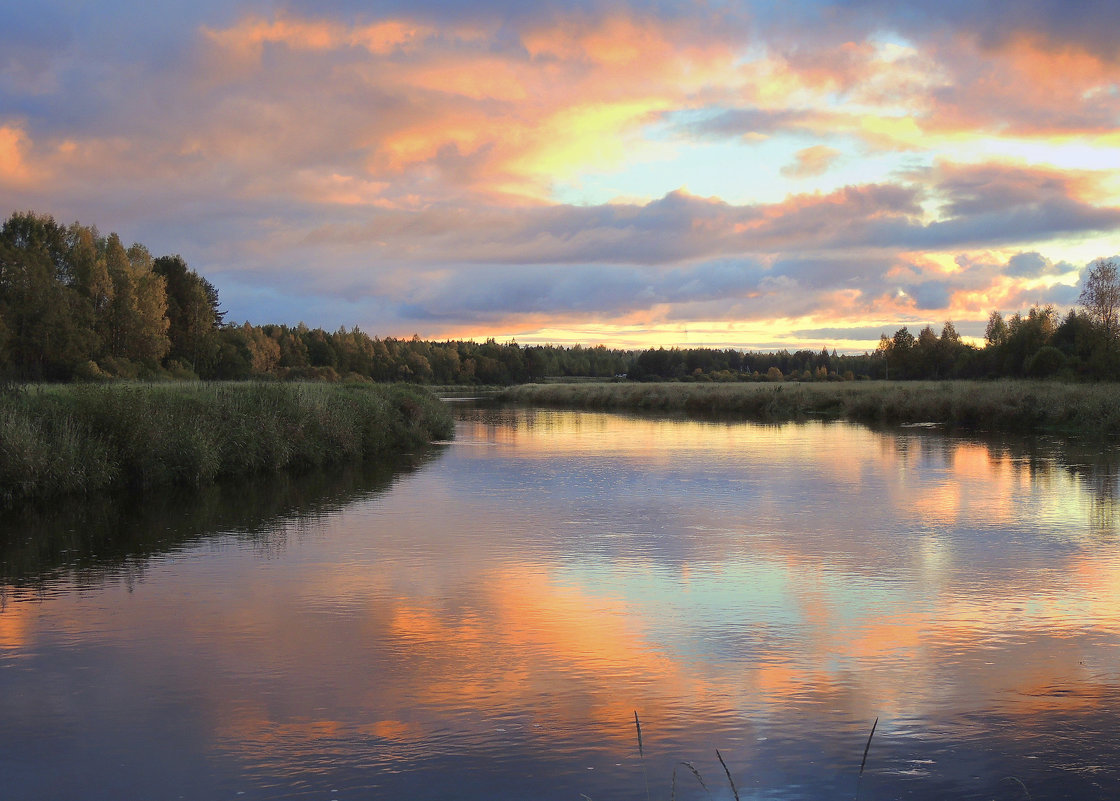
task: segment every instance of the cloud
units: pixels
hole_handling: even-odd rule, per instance
[[[34,167],[27,157],[30,146],[29,138],[22,128],[12,125],[0,125],[0,185],[8,184],[17,187],[21,187],[32,182],[36,176]]]
[[[1034,278],[1055,272],[1055,265],[1047,258],[1036,252],[1025,252],[1014,255],[1008,262],[1005,272],[1008,276],[1027,278]]]
[[[791,164],[784,166],[780,171],[782,175],[793,178],[815,177],[824,174],[840,155],[840,151],[824,145],[816,145],[799,151],[795,155],[795,161]]]
[[[808,128],[821,115],[804,110],[744,108],[713,108],[699,114],[684,114],[675,123],[677,127],[695,137],[737,137],[766,136],[782,131]]]
[[[946,281],[929,281],[906,288],[906,294],[914,299],[916,310],[934,310],[948,308],[951,298],[952,285]]]
[[[416,210],[389,208],[361,214],[348,223],[292,228],[268,253],[285,252],[268,265],[275,282],[285,260],[291,260],[289,294],[361,298],[408,328],[435,322],[442,331],[460,325],[528,325],[551,319],[555,324],[612,320],[754,320],[827,314],[836,317],[897,315],[953,319],[964,324],[1020,302],[1069,302],[1068,292],[1053,280],[1074,269],[1034,251],[997,256],[969,255],[977,247],[998,247],[1021,236],[1021,217],[1041,214],[1047,205],[1064,208],[1069,229],[1097,227],[1102,211],[1070,198],[1080,184],[1036,171],[943,165],[912,176],[913,183],[850,187],[831,193],[792,196],[782,203],[737,205],[676,191],[650,203],[589,206],[436,206]],[[298,263],[326,253],[336,269],[327,275],[301,269]],[[944,219],[927,219],[921,201],[927,192],[943,200]],[[920,254],[931,243],[957,257],[938,260]],[[1028,276],[1052,281],[1026,292],[1014,282]]]
[[[775,9],[668,3],[413,3],[207,2],[161,16],[109,2],[94,16],[46,0],[41,15],[13,12],[0,34],[0,201],[11,210],[33,208],[115,230],[160,252],[180,252],[217,282],[235,317],[336,325],[357,322],[373,332],[425,334],[482,325],[554,327],[628,319],[634,326],[774,319],[791,331],[860,326],[860,319],[978,318],[1027,297],[1065,303],[1083,251],[1120,228],[1120,143],[1114,141],[1120,71],[1098,28],[1048,2],[1030,3],[1010,15],[962,4],[798,3]],[[578,186],[591,175],[606,189],[580,203],[560,202],[560,187]],[[700,155],[711,152],[714,190],[689,193]]]

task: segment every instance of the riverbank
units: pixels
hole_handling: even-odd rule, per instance
[[[651,410],[709,416],[731,416],[761,421],[780,421],[822,417],[870,423],[903,424],[934,423],[963,428],[1120,435],[1120,386],[1113,384],[1078,384],[1003,380],[999,381],[775,383],[753,384],[631,383],[520,385],[499,393],[498,400],[539,405],[612,410]]]
[[[448,410],[427,390],[407,385],[359,385],[260,383],[193,383],[167,384],[50,385],[0,394],[0,505],[9,505],[24,498],[91,492],[125,486],[136,488],[176,484],[199,485],[229,476],[287,469],[307,469],[330,463],[376,457],[406,451],[453,435],[453,422]]]

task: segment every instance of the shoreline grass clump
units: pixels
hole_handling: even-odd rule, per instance
[[[1073,434],[1120,435],[1120,386],[1113,384],[1076,384],[1046,381],[1000,380],[994,381],[784,383],[765,384],[625,383],[522,385],[505,390],[496,396],[502,401],[559,407],[680,413],[698,416],[733,417],[769,422],[821,418],[885,424],[939,423],[949,427],[1011,431],[1049,431]]]
[[[221,478],[284,469],[308,469],[335,462],[371,458],[406,451],[452,435],[453,423],[448,409],[426,390],[408,385],[354,385],[257,383],[58,385],[6,391],[0,397],[0,506],[26,498],[124,487],[143,488],[161,485],[202,485]]]

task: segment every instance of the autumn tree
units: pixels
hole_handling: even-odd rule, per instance
[[[91,312],[95,319],[105,314],[110,304],[113,294],[113,284],[107,269],[104,256],[99,247],[99,235],[97,229],[73,223],[67,231],[68,251],[68,258],[76,289],[89,301]]]
[[[278,337],[278,343],[280,347],[280,366],[287,368],[302,368],[308,366],[309,360],[307,348],[298,330],[294,330],[283,325]],[[301,327],[306,330],[306,326],[301,323]]]
[[[218,332],[224,314],[219,310],[218,292],[210,282],[188,267],[180,255],[156,258],[151,268],[165,280],[169,346],[167,357],[189,366],[201,376],[208,373],[219,350]]]
[[[103,255],[106,269],[112,283],[112,296],[100,321],[106,356],[111,357],[120,365],[119,360],[153,366],[169,351],[166,289],[164,278],[152,272],[153,260],[146,248],[137,244],[126,250],[117,234],[112,232],[103,242]]]
[[[168,330],[166,283],[165,278],[153,271],[153,259],[146,246],[135,244],[128,249],[130,275],[134,285],[135,309],[135,326],[129,346],[129,357],[148,366],[157,366],[170,349]]]
[[[1120,273],[1116,259],[1096,259],[1091,266],[1078,302],[1083,306],[1095,324],[1099,326],[1108,342],[1114,342],[1120,334]]]
[[[69,266],[65,230],[50,217],[28,213],[13,215],[0,229],[0,317],[4,319],[6,359],[17,374],[27,378],[69,378],[79,365],[89,360],[96,343],[82,310],[81,299],[73,286],[73,276]]]
[[[999,311],[993,310],[990,314],[987,326],[985,332],[985,338],[987,346],[1001,346],[1006,342],[1008,335],[1008,327],[1003,317]]]

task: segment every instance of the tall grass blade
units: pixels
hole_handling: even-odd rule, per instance
[[[682,765],[690,771],[707,794],[711,797],[711,792],[706,784],[697,768],[690,762],[686,761],[682,761],[677,764]],[[673,777],[673,801],[675,801],[676,779],[677,766],[674,766]]]
[[[716,749],[717,757],[723,767],[734,796],[737,801],[741,801],[736,787],[726,763],[723,758],[718,749]]]
[[[864,750],[860,768],[859,774],[861,777],[864,771],[871,742],[875,732],[879,718],[878,715],[874,722]]]
[[[1008,776],[1001,781],[1010,781],[1014,782],[1020,786],[1029,801],[1033,801],[1032,795],[1030,793],[1024,782],[1018,778],[1013,776]]]
[[[644,752],[641,728],[639,717],[636,709],[634,712],[634,719],[636,728],[640,759],[642,766],[647,801],[650,799],[650,795],[647,770],[644,760]]]
[[[877,716],[874,722],[866,743],[857,779],[857,783],[855,796],[855,800],[858,801],[861,783],[871,743],[878,723],[879,717]]]

